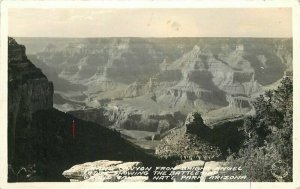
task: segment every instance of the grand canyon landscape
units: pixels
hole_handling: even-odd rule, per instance
[[[241,171],[232,175],[245,175],[241,181],[292,181],[292,80],[293,66],[292,38],[134,38],[130,37],[102,38],[53,38],[17,37],[8,39],[8,159],[9,163],[8,182],[75,181],[88,181],[115,182],[140,181],[144,182],[201,181],[210,182],[209,176],[193,179],[172,177],[164,179],[155,179],[154,167],[171,167],[175,170],[179,170],[183,167],[199,167],[203,170],[208,170],[214,167],[242,167]],[[137,169],[139,168],[152,167],[147,174],[134,175],[124,178],[118,178],[120,170]],[[283,176],[271,170],[278,161],[283,162],[287,173]],[[227,181],[225,177],[218,177],[217,181]],[[249,173],[249,167],[254,168],[254,173]],[[104,172],[103,167],[113,169]],[[76,132],[71,128],[76,124]]]

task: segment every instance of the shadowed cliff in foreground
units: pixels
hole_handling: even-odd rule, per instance
[[[9,98],[8,103],[8,155],[9,169],[8,181],[12,182],[21,181],[67,181],[62,175],[63,171],[78,163],[102,159],[107,159],[129,161],[137,160],[142,161],[145,165],[158,163],[157,159],[145,153],[141,150],[121,137],[119,133],[93,123],[77,119],[70,115],[52,108],[53,86],[39,69],[34,66],[27,58],[25,52],[25,47],[16,43],[15,39],[9,38],[8,65],[9,89],[8,94]],[[72,137],[72,120],[76,122],[77,126],[75,139]]]

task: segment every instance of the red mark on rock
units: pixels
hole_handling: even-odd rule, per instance
[[[76,125],[75,120],[73,120],[72,125],[72,133],[73,139],[75,139],[76,129]]]

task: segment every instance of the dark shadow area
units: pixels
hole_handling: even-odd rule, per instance
[[[140,161],[146,166],[166,165],[167,162],[154,156],[147,154],[143,150],[122,138],[118,132],[108,129],[94,123],[80,120],[66,113],[61,112],[55,109],[42,110],[33,114],[32,122],[29,128],[21,128],[16,131],[16,143],[14,160],[12,163],[12,169],[16,170],[25,165],[34,165],[36,172],[28,178],[25,174],[20,173],[18,180],[9,172],[9,182],[44,181],[69,181],[62,176],[62,172],[77,164],[104,159],[127,161]],[[74,119],[76,123],[76,134],[74,139],[72,135],[72,122]]]

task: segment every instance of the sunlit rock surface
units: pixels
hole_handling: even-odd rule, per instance
[[[146,176],[122,176],[122,173],[124,173],[128,171],[133,171],[138,170],[135,168],[141,167],[143,166],[141,162],[130,162],[114,161],[104,160],[100,160],[98,161],[93,162],[89,162],[82,164],[76,165],[67,170],[63,172],[63,175],[71,181],[74,182],[78,181],[93,182],[144,182],[148,181],[148,177]]]

